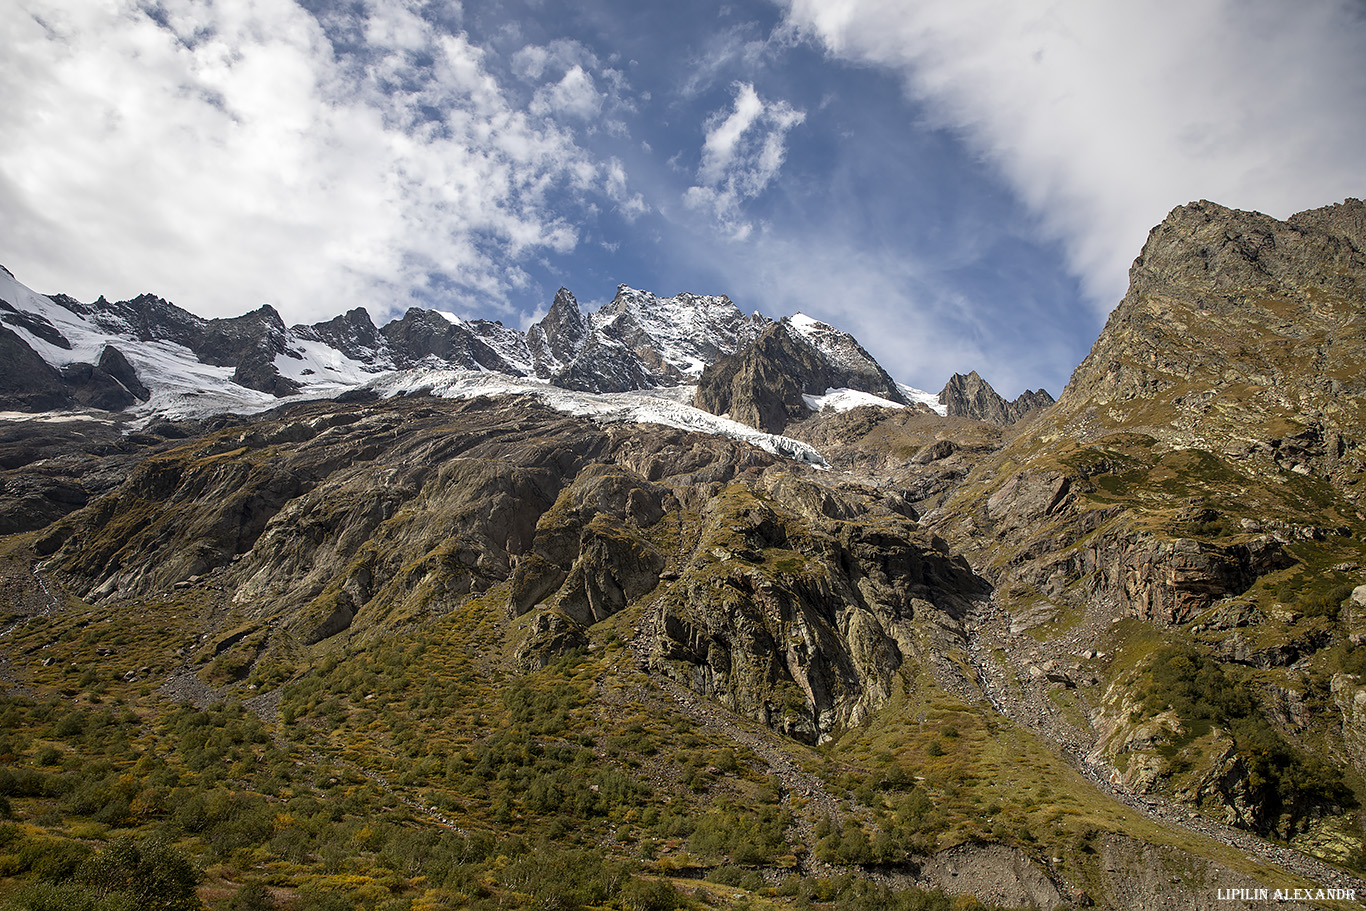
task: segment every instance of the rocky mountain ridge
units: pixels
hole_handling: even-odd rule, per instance
[[[1356,742],[1358,720],[1349,710],[1314,716],[1284,706],[1353,689],[1359,669],[1347,655],[1360,634],[1346,597],[1360,584],[1366,515],[1361,509],[1363,370],[1366,366],[1366,262],[1359,243],[1363,203],[1353,200],[1284,221],[1203,202],[1177,208],[1153,231],[1131,271],[1131,287],[1058,401],[976,469],[952,495],[936,528],[991,580],[1004,625],[984,624],[980,648],[1009,656],[1014,675],[997,676],[999,700],[1038,705],[1066,694],[1086,710],[1042,715],[1052,736],[1133,789],[1212,808],[1225,821],[1307,844],[1327,844],[1344,800],[1336,782],[1362,773],[1343,743]],[[1209,679],[1277,705],[1266,728],[1258,714],[1211,729],[1163,687],[1177,686],[1164,661],[1194,662]],[[1289,775],[1297,748],[1335,758],[1308,791],[1266,791],[1266,776]],[[1244,752],[1257,739],[1276,744],[1282,772],[1271,774]],[[1021,649],[1031,630],[1057,630]],[[1088,691],[1086,677],[1110,681]]]
[[[850,334],[800,314],[774,321],[756,312],[746,317],[727,297],[682,293],[668,299],[621,285],[610,304],[585,315],[570,291],[560,288],[545,316],[524,333],[490,320],[460,320],[437,311],[413,308],[379,329],[362,306],[318,324],[287,327],[269,304],[236,318],[205,320],[149,293],[127,301],[82,303],[64,295],[42,297],[21,286],[6,270],[0,286],[0,340],[15,365],[0,388],[0,408],[33,412],[86,407],[172,417],[258,410],[289,396],[329,397],[399,370],[467,370],[530,379],[573,391],[608,394],[700,383],[706,370],[727,357],[766,357],[752,348],[766,332],[781,324],[791,351],[766,371],[784,388],[736,390],[719,397],[708,378],[703,407],[715,414],[745,415],[740,420],[762,430],[785,426],[843,389],[865,396],[857,402],[943,409],[944,392],[937,397],[897,383]],[[1024,396],[1014,404],[970,413],[1008,424],[1026,411]],[[996,395],[980,378],[975,388]],[[775,400],[787,416],[778,420]]]
[[[619,392],[696,380],[704,365],[749,343],[769,320],[756,314],[746,317],[726,297],[683,294],[666,299],[621,285],[614,300],[594,314],[583,314],[570,291],[561,288],[545,317],[524,333],[490,320],[462,320],[431,310],[411,308],[401,317],[378,329],[362,306],[325,322],[287,327],[269,304],[239,318],[204,320],[152,294],[114,303],[102,297],[89,305],[60,294],[45,299],[26,290],[7,273],[7,290],[1,296],[7,343],[18,351],[26,347],[56,369],[73,362],[72,343],[62,332],[100,338],[116,348],[138,342],[183,348],[201,365],[232,368],[225,378],[235,385],[281,398],[311,387],[345,386],[374,373],[418,367],[469,369],[542,379],[569,390]],[[33,373],[35,389],[42,390],[40,371],[16,372],[14,381]],[[29,409],[17,388],[7,406]],[[47,410],[41,390],[34,401]]]
[[[788,319],[767,327],[752,344],[707,366],[701,374],[695,399],[699,407],[716,414],[722,414],[771,433],[782,433],[790,423],[806,417],[811,410],[805,396],[818,395],[834,389],[850,389],[865,392],[897,407],[910,405],[895,382],[851,337],[827,325],[806,318],[798,323]]]

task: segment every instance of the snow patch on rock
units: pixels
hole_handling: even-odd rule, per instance
[[[905,384],[897,383],[898,389],[907,400],[916,403],[924,404],[940,416],[947,416],[947,406],[940,403],[937,394],[927,392]]]
[[[384,398],[414,394],[427,394],[444,398],[472,398],[482,395],[531,395],[559,411],[605,423],[633,422],[658,424],[684,430],[720,436],[750,444],[776,455],[824,468],[828,464],[811,445],[786,437],[762,432],[743,424],[705,412],[681,401],[687,393],[665,389],[623,393],[591,393],[570,391],[530,379],[464,370],[397,371],[371,380],[364,385]]]
[[[838,412],[845,412],[857,407],[866,406],[901,409],[907,406],[866,392],[845,388],[827,388],[823,395],[803,394],[802,398],[807,407],[813,411],[821,411],[828,407]]]

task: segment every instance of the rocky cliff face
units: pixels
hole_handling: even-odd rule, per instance
[[[527,331],[527,343],[535,364],[537,376],[549,380],[563,371],[583,349],[591,333],[591,328],[581,311],[573,295],[567,289],[561,288],[556,294],[549,310],[544,318]]]
[[[0,378],[0,405],[8,409],[29,412],[56,410],[70,404],[70,394],[57,371],[52,368],[21,338],[7,327],[0,325],[0,356],[8,367]]]
[[[855,490],[837,491],[794,478],[772,475],[761,486],[731,485],[705,505],[698,543],[678,582],[661,595],[652,633],[651,664],[698,692],[709,695],[736,711],[802,740],[823,741],[839,730],[863,723],[891,697],[902,663],[920,662],[956,644],[952,639],[971,600],[987,591],[965,564],[943,552],[943,544],[917,527],[913,516],[898,502]]]
[[[1064,392],[1058,413],[1070,415],[1067,430],[1084,434],[1123,424],[1134,431],[1161,425],[1163,436],[1180,445],[1203,448],[1240,461],[1252,460],[1344,481],[1360,476],[1363,460],[1357,428],[1362,426],[1363,362],[1366,322],[1360,301],[1366,294],[1366,257],[1355,234],[1364,204],[1352,199],[1345,204],[1301,214],[1287,222],[1202,202],[1178,208],[1153,231],[1130,272],[1130,289]]]
[[[290,331],[296,338],[324,343],[352,359],[379,369],[390,369],[396,367],[387,339],[375,326],[367,310],[362,307],[357,307],[333,319],[310,325],[294,325]]]
[[[934,630],[955,625],[986,587],[934,537],[921,530],[904,500],[881,492],[802,479],[777,457],[756,455],[734,441],[629,426],[608,431],[527,403],[401,401],[375,406],[304,406],[278,419],[226,430],[145,459],[119,489],[54,524],[34,545],[54,577],[87,600],[144,597],[209,575],[222,579],[244,624],[311,645],[342,634],[361,637],[392,633],[505,583],[509,616],[525,619],[517,662],[535,668],[587,643],[589,628],[646,599],[654,604],[639,620],[639,647],[652,667],[760,722],[812,743],[867,718],[890,697],[902,661],[925,659],[938,644]]]
[[[694,401],[703,410],[722,415],[771,433],[781,433],[790,421],[801,419],[808,411],[802,398],[803,392],[826,389],[826,380],[831,378],[828,365],[811,346],[801,343],[782,323],[766,329],[755,342],[737,354],[722,359],[703,372]]]

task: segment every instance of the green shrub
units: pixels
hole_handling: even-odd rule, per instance
[[[258,879],[250,879],[245,882],[232,896],[227,902],[221,905],[222,911],[275,911],[277,905],[264,883]]]
[[[180,850],[156,837],[137,842],[125,837],[115,841],[85,860],[77,870],[76,881],[103,898],[129,896],[140,911],[193,911],[202,907],[195,892],[201,874]]]
[[[531,899],[533,906],[544,911],[577,911],[585,906],[602,904],[612,899],[620,892],[626,877],[621,864],[607,862],[597,851],[575,850],[562,852],[548,846],[533,854],[517,859],[500,871],[499,880],[502,885]]]
[[[1356,801],[1340,772],[1315,757],[1302,755],[1267,722],[1247,684],[1232,677],[1218,662],[1185,645],[1167,645],[1154,652],[1142,691],[1142,708],[1148,715],[1171,709],[1182,722],[1182,734],[1165,750],[1170,756],[1217,725],[1230,735],[1238,753],[1248,766],[1247,786],[1261,810],[1258,826],[1264,833],[1279,830],[1283,815],[1292,826],[1311,809],[1325,805],[1354,806]]]
[[[0,904],[0,911],[140,911],[135,898],[126,894],[103,895],[85,885],[69,882],[57,884],[46,882],[37,882],[26,885]]]
[[[646,880],[632,877],[622,885],[619,900],[620,907],[625,911],[672,911],[682,905],[682,896],[669,884],[659,880]]]

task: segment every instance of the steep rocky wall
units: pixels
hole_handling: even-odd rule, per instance
[[[818,492],[787,479],[758,488],[734,484],[709,501],[696,548],[675,582],[657,599],[648,630],[653,666],[737,711],[801,739],[817,742],[842,727],[858,723],[889,697],[895,673],[906,660],[921,660],[931,648],[927,641],[945,626],[932,621],[938,615],[963,616],[971,599],[985,594],[985,585],[910,518],[869,502],[850,504],[825,489]],[[838,517],[855,504],[857,520]]]

